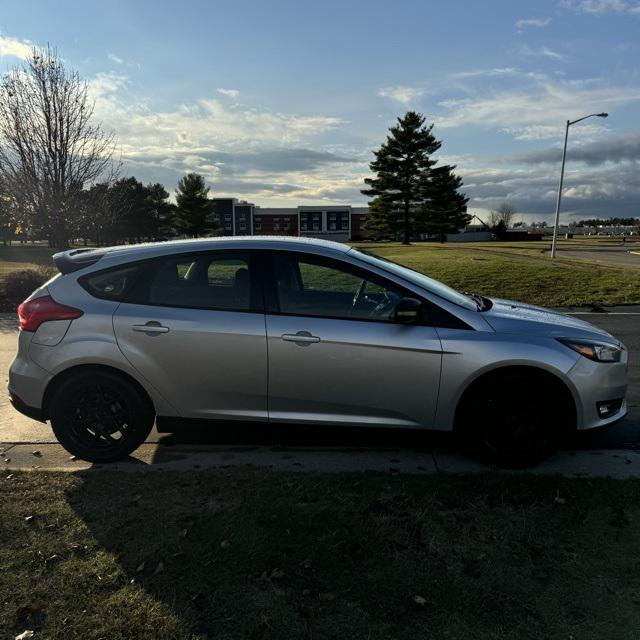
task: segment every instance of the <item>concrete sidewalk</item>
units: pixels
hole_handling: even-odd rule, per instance
[[[447,451],[415,451],[384,449],[279,447],[275,446],[209,446],[144,444],[127,460],[119,463],[95,465],[79,460],[73,460],[59,444],[14,444],[0,445],[0,463],[8,475],[13,471],[126,471],[130,472],[185,471],[220,469],[237,466],[249,466],[284,471],[337,473],[342,472],[371,472],[397,474],[475,473],[490,472],[513,473],[468,459],[458,453]],[[640,451],[624,450],[590,450],[586,451],[563,451],[555,454],[545,462],[524,473],[560,474],[566,477],[608,477],[620,479],[640,477]]]

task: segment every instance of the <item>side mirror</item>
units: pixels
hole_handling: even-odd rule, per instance
[[[422,308],[422,302],[414,298],[403,297],[405,298],[400,299],[395,308],[394,318],[396,323],[411,324],[417,320]]]

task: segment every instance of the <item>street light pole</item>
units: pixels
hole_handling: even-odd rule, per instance
[[[560,178],[557,201],[555,216],[555,220],[552,244],[551,253],[551,258],[556,258],[557,241],[562,194],[565,168],[569,128],[572,125],[591,117],[600,117],[604,118],[608,117],[608,113],[591,114],[580,118],[573,121],[567,120],[566,125],[562,161]]]
[[[556,258],[556,248],[558,232],[562,193],[566,160],[566,156],[568,137],[569,129],[571,122],[567,120],[566,125],[564,143],[562,161],[560,178],[557,201],[555,216],[555,221],[551,252],[551,258]]]

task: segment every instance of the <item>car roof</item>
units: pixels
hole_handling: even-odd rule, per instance
[[[212,250],[236,249],[274,249],[306,252],[327,255],[345,254],[352,249],[349,245],[326,240],[313,238],[278,236],[219,236],[219,237],[187,239],[107,247],[92,249],[78,249],[61,252],[53,256],[55,264],[62,273],[70,273],[94,265],[100,267],[165,255]]]

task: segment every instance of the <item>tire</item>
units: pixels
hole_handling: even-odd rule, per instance
[[[512,372],[494,375],[475,385],[465,396],[456,417],[456,431],[462,436],[465,449],[473,456],[505,468],[526,468],[539,463],[555,451],[563,436],[575,426],[573,402],[553,381],[544,376],[534,376],[530,374]]]
[[[108,371],[94,372],[83,371],[73,374],[61,382],[53,392],[49,405],[52,428],[55,435],[64,448],[73,455],[88,462],[103,463],[124,459],[142,444],[150,432],[155,418],[151,403],[146,395],[135,385],[117,374]]]

